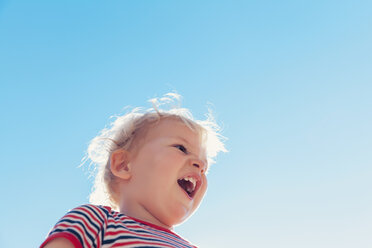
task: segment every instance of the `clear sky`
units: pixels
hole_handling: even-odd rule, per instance
[[[1,206],[0,247],[37,247],[55,223],[67,210],[87,202],[91,184],[84,169],[78,167],[88,143],[109,121],[109,117],[122,112],[125,105],[150,107],[146,100],[174,90],[183,95],[183,106],[191,109],[196,117],[202,118],[208,106],[213,108],[217,120],[223,127],[228,153],[220,155],[209,173],[209,188],[203,203],[196,214],[175,231],[202,247],[211,248],[233,247],[275,248],[329,248],[372,247],[372,31],[372,1],[144,1],[140,0],[72,1],[2,1],[0,5],[0,159],[1,167],[0,182]]]

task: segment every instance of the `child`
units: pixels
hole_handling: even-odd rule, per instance
[[[87,204],[76,208],[67,213],[54,227],[41,247],[45,248],[76,247],[196,247],[172,231],[174,226],[186,220],[198,207],[207,189],[207,182],[206,173],[213,157],[220,151],[226,151],[217,130],[217,126],[211,119],[204,121],[194,121],[188,110],[181,108],[173,108],[169,110],[159,110],[159,106],[179,98],[178,94],[170,93],[158,101],[153,99],[154,109],[145,111],[135,110],[128,114],[118,117],[109,128],[104,129],[90,144],[88,150],[88,156],[92,163],[98,165],[98,169],[93,190],[90,199],[91,203],[100,205]]]

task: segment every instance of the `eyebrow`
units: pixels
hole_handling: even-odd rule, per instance
[[[191,146],[190,142],[186,139],[180,136],[177,136],[174,138],[179,139],[183,141],[189,145]]]

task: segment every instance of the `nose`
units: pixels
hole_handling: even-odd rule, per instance
[[[205,173],[207,166],[207,161],[204,161],[200,159],[193,159],[192,164],[192,165],[197,168],[202,172],[200,173]]]

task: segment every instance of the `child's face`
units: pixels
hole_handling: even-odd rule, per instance
[[[131,201],[135,201],[136,207],[141,209],[144,220],[167,227],[171,227],[182,222],[194,212],[199,205],[207,189],[207,179],[205,173],[207,165],[206,153],[200,141],[200,137],[198,133],[191,130],[182,121],[171,119],[163,119],[157,124],[149,129],[144,139],[135,153],[134,157],[130,159],[130,165],[133,173],[128,185],[132,191]]]

